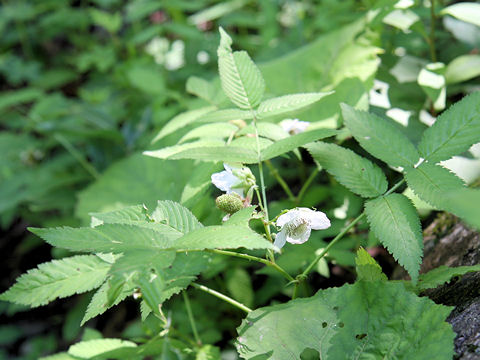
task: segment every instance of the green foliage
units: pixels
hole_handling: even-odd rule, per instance
[[[333,144],[317,142],[306,147],[313,158],[342,184],[358,195],[365,197],[376,197],[384,193],[387,189],[388,185],[384,174],[378,167],[368,160],[356,154],[352,151]]]
[[[99,287],[105,279],[111,265],[98,257],[93,255],[81,255],[59,260],[52,260],[51,262],[40,264],[37,269],[30,270],[19,278],[14,285],[0,296],[1,300],[14,302],[18,304],[29,305],[33,307],[44,305],[57,298],[62,298],[88,291]]]
[[[450,281],[454,277],[458,277],[463,275],[467,273],[473,272],[480,271],[480,265],[475,265],[471,266],[467,266],[453,267],[441,266],[419,276],[419,280],[416,286],[416,291],[420,292],[427,289],[434,288],[440,285]]]
[[[357,254],[355,259],[357,276],[358,280],[369,281],[387,281],[387,276],[383,272],[379,264],[370,256],[366,250],[361,247],[357,250]]]
[[[428,161],[434,163],[448,159],[467,150],[472,145],[478,141],[478,134],[480,131],[480,92],[475,92],[453,105],[446,111],[440,115],[434,125],[425,131],[418,147],[423,158]]]
[[[377,199],[368,201],[365,205],[365,210],[369,224],[376,236],[401,265],[405,268],[411,277],[413,282],[416,282],[420,268],[421,258],[423,254],[423,239],[418,215],[414,207],[408,198],[400,194],[390,194]]]
[[[429,163],[424,163],[416,168],[407,168],[405,171],[405,177],[410,188],[422,199],[438,209],[449,211],[453,213],[457,213],[456,208],[446,199],[444,195],[449,192],[464,188],[464,184],[462,180],[448,170],[438,165],[434,165]],[[456,214],[460,216],[462,214]]]
[[[451,359],[453,355],[452,344],[455,335],[450,326],[443,321],[452,308],[435,304],[427,298],[420,298],[407,291],[402,284],[360,281],[355,284],[320,291],[311,298],[293,300],[287,303],[258,309],[247,316],[238,329],[237,348],[242,358],[247,359],[276,358],[274,359],[299,358],[306,347],[316,350],[322,359],[352,359],[360,357],[385,358],[384,357],[426,359]]]
[[[293,111],[301,109],[315,103],[324,97],[333,93],[330,92],[326,93],[307,93],[299,94],[287,95],[266,100],[261,103],[255,115],[260,119],[266,118],[272,116],[284,115]]]
[[[342,104],[342,112],[345,123],[347,127],[362,147],[374,156],[384,161],[391,166],[413,166],[417,163],[419,156],[417,151],[414,146],[404,134],[385,120],[373,114],[357,110],[345,104]]]
[[[242,109],[252,110],[258,106],[263,96],[265,89],[265,83],[259,69],[256,66],[245,51],[233,52],[231,48],[232,40],[224,30],[220,28],[221,41],[217,52],[219,61],[219,71],[222,87],[225,93],[233,103]]]

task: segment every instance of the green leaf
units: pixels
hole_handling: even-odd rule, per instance
[[[386,246],[388,250],[395,258],[407,271],[415,284],[420,268],[421,259],[423,254],[423,238],[419,218],[415,208],[408,198],[400,194],[391,194],[380,198],[368,201],[365,205],[365,209],[368,221],[377,238]]]
[[[211,138],[218,138],[223,139],[227,138],[232,135],[237,131],[238,131],[238,127],[229,123],[217,122],[200,126],[190,131],[181,138],[178,143],[180,144],[186,141],[194,139]]]
[[[467,150],[472,145],[478,141],[480,130],[480,91],[465,97],[460,101],[453,105],[439,116],[434,124],[424,132],[423,136],[418,146],[418,148],[423,158],[433,163],[448,159]]]
[[[232,40],[224,30],[220,28],[220,32],[221,38],[219,47],[217,51],[220,78],[222,87],[226,94],[233,103],[242,109],[252,110],[258,106],[263,96],[265,89],[265,84],[262,75],[257,67],[245,51],[233,52],[231,48]]]
[[[388,184],[385,176],[381,169],[368,160],[358,155],[352,151],[334,144],[316,142],[306,147],[314,159],[341,183],[353,192],[364,197],[376,197],[382,194],[387,190]]]
[[[354,284],[319,291],[314,297],[292,300],[287,303],[258,309],[250,313],[238,329],[237,349],[241,357],[245,359],[298,359],[306,348],[317,350],[321,359],[383,359],[450,360],[453,355],[453,341],[455,334],[445,320],[452,308],[436,304],[428,298],[421,298],[406,290],[403,284],[398,283],[361,281]]]
[[[355,259],[357,276],[357,280],[370,281],[387,281],[387,276],[383,272],[380,266],[370,255],[364,248],[360,247],[357,251],[357,254]]]
[[[0,112],[7,108],[13,106],[19,105],[19,104],[32,102],[43,95],[43,92],[37,89],[33,88],[22,88],[24,89],[5,92],[0,92]]]
[[[214,86],[208,81],[204,79],[200,78],[196,76],[192,76],[187,79],[186,86],[186,91],[212,104],[215,104],[215,98],[216,92]]]
[[[197,352],[195,360],[221,360],[221,356],[220,349],[217,347],[210,345],[203,345]]]
[[[148,306],[155,314],[160,315],[159,306],[164,302],[163,294],[165,286],[165,282],[161,276],[150,274],[143,274],[138,281],[143,298]]]
[[[197,109],[188,111],[180,114],[171,119],[160,131],[155,137],[152,141],[152,143],[157,141],[192,123],[202,116],[215,110],[215,107],[211,106],[208,106]]]
[[[440,210],[445,210],[456,214],[456,209],[449,200],[445,198],[445,193],[464,188],[464,182],[449,170],[441,166],[428,163],[423,163],[416,168],[409,168],[405,169],[405,177],[408,185],[419,198]]]
[[[258,119],[263,119],[272,116],[281,115],[301,109],[315,103],[320,100],[320,99],[333,93],[334,92],[327,92],[323,93],[304,93],[287,95],[266,100],[261,103],[256,113]]]
[[[74,228],[68,227],[44,229],[36,228],[30,228],[31,231],[53,246],[75,251],[94,252],[111,252],[118,253],[130,250],[152,250],[167,249],[173,246],[173,240],[177,239],[182,236],[182,233],[166,225],[159,224],[157,229],[161,229],[161,231],[131,225],[121,224],[105,224],[92,228]]]
[[[211,184],[211,176],[212,174],[221,170],[221,165],[218,163],[201,162],[195,166],[195,170],[186,184],[183,191],[179,202],[191,208],[198,203],[199,198],[210,188]]]
[[[434,110],[439,111],[444,110],[446,103],[446,80],[444,75],[445,73],[445,64],[437,62],[428,64],[422,69],[418,75],[417,81],[420,86],[425,93],[430,99],[432,103]]]
[[[139,64],[135,64],[127,71],[126,75],[131,85],[135,88],[143,92],[148,95],[156,97],[161,97],[165,96],[166,90],[165,77],[157,65],[153,65]]]
[[[480,271],[480,263],[479,265],[455,267],[441,266],[419,276],[419,280],[416,287],[417,291],[420,292],[427,289],[434,288],[440,285],[450,281],[453,277],[461,276],[467,273],[472,272]]]
[[[458,83],[469,80],[476,77],[480,76],[480,55],[463,55],[456,58],[449,63],[446,69],[445,76],[447,84],[453,84]]]
[[[414,166],[419,159],[419,155],[415,147],[405,135],[386,120],[372,114],[362,111],[357,110],[346,104],[342,104],[341,107],[345,124],[355,138],[365,150],[374,156],[392,166]]]
[[[199,122],[222,122],[241,119],[244,120],[253,119],[253,113],[250,111],[235,109],[220,109],[222,110],[217,110],[209,112],[199,117],[196,121]]]
[[[220,147],[225,146],[225,142],[221,139],[209,138],[211,139],[201,139],[193,142],[170,146],[158,150],[148,151],[144,151],[143,154],[152,157],[163,159],[197,159],[202,157],[196,157],[195,154],[205,148]]]
[[[479,230],[480,230],[480,207],[477,205],[480,204],[480,190],[476,189],[465,188],[463,189],[450,191],[444,194],[445,201],[449,202],[450,206],[451,206],[457,210],[453,211],[457,214],[469,224]]]
[[[247,227],[238,225],[225,225],[223,226],[210,226],[201,228],[193,231],[175,241],[175,248],[179,249],[192,250],[239,248],[241,247],[249,249],[274,249],[273,245],[263,237],[254,231]]]
[[[96,340],[83,341],[70,346],[68,353],[73,356],[78,357],[82,359],[89,359],[95,357],[100,356],[105,353],[122,348],[138,347],[134,342],[117,339],[94,339]]]
[[[97,256],[91,255],[80,255],[40,264],[37,269],[32,269],[18,278],[16,283],[8,290],[0,296],[1,300],[14,302],[18,304],[27,305],[34,307],[44,305],[57,298],[62,298],[81,293],[91,290],[100,286],[104,281],[111,265],[101,260]]]
[[[90,213],[92,219],[92,223],[96,226],[103,224],[123,224],[136,225],[141,226],[148,222],[149,220],[147,216],[147,210],[144,206],[140,205],[136,205],[134,206],[127,207],[117,210],[108,212],[96,213]]]
[[[308,143],[335,135],[338,133],[336,130],[330,129],[317,129],[315,130],[308,131],[281,139],[268,146],[261,151],[261,157],[262,161],[270,159],[288,152],[293,150]]]
[[[255,211],[255,206],[249,206],[237,212],[230,216],[230,217],[224,224],[224,226],[235,225],[239,225],[248,226],[249,224],[250,219],[252,219],[253,214]]]
[[[441,12],[442,15],[448,14],[458,19],[475,25],[480,27],[480,4],[472,2],[462,2],[464,3],[459,3],[451,5],[443,9]]]
[[[154,211],[151,216],[156,222],[164,223],[178,231],[184,234],[186,234],[199,228],[204,227],[191,212],[186,208],[180,204],[172,201],[167,200],[165,201],[158,201],[157,207]]]
[[[248,307],[253,306],[254,300],[254,292],[251,279],[249,273],[244,269],[239,267],[235,267],[235,268],[228,270],[226,274],[226,286],[232,298],[233,298],[240,302]]]
[[[133,250],[125,253],[119,258],[115,262],[110,269],[109,274],[117,277],[132,278],[134,274],[147,273],[150,269],[154,270],[158,273],[161,273],[161,270],[169,266],[174,262],[176,255],[176,251],[162,251],[140,250]]]

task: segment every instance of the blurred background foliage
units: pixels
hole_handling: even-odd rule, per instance
[[[142,0],[130,1],[108,0],[6,0],[0,6],[0,217],[2,264],[2,291],[20,274],[39,263],[67,253],[52,249],[26,232],[27,226],[89,225],[89,212],[99,212],[141,203],[152,207],[159,198],[183,202],[205,224],[218,222],[222,215],[214,208],[209,178],[222,164],[159,160],[141,155],[142,151],[175,144],[190,128],[184,125],[151,144],[166,122],[181,113],[211,106],[225,108],[228,100],[219,92],[216,55],[220,25],[235,37],[235,46],[247,51],[258,64],[266,80],[268,97],[297,92],[336,90],[333,94],[301,114],[301,119],[334,128],[341,126],[338,103],[345,102],[386,116],[415,142],[439,112],[463,95],[479,89],[480,61],[480,27],[468,19],[439,12],[452,2],[435,1],[436,9],[429,1],[345,0],[225,0]],[[90,294],[30,311],[10,304],[0,303],[0,312],[5,324],[0,326],[0,358],[32,359],[63,349],[79,338],[124,337],[140,341],[160,332],[161,326],[154,318],[140,323],[136,306],[127,305],[88,323],[85,331],[79,327]],[[278,261],[289,272],[294,273],[315,256],[314,252],[348,220],[361,213],[362,200],[322,172],[302,198],[301,205],[321,207],[334,220],[331,228],[301,247],[291,248]],[[266,305],[285,296],[281,281],[261,276],[269,270],[263,268],[252,280],[245,269],[256,270],[254,264],[215,258],[211,271],[203,278],[250,306]],[[195,292],[192,303],[203,341],[228,349],[242,314]],[[365,231],[348,238],[327,256],[333,263],[320,262],[313,289],[340,284],[353,278],[354,249],[360,245],[373,246],[378,242]],[[287,165],[282,158],[274,163],[297,192],[314,167],[311,160]],[[469,183],[480,175],[479,152],[473,150],[449,166]],[[267,178],[272,214],[297,204],[285,198],[272,173]],[[191,332],[181,298],[173,298],[168,311],[180,332]],[[422,70],[442,76],[444,85],[432,84]],[[337,138],[347,146],[356,146],[345,132]],[[175,350],[167,350],[162,359],[182,358]],[[429,207],[416,200],[416,204],[428,215]],[[399,175],[390,168],[387,173],[392,181]],[[236,354],[225,350],[223,357],[235,359]],[[368,157],[358,146],[355,150]]]

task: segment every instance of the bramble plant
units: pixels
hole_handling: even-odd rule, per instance
[[[319,92],[277,93],[269,82],[276,70],[266,63],[267,81],[246,51],[232,51],[233,39],[220,27],[220,42],[217,52],[220,85],[193,76],[186,88],[211,104],[178,115],[165,125],[154,139],[153,144],[187,125],[194,126],[174,145],[146,151],[143,155],[164,160],[195,160],[196,164],[178,202],[162,199],[154,206],[137,205],[91,214],[91,227],[29,228],[32,232],[54,247],[79,254],[42,264],[18,278],[16,283],[0,296],[1,300],[34,307],[44,305],[56,299],[95,290],[81,321],[82,325],[131,296],[138,300],[142,321],[155,323],[156,333],[136,341],[102,338],[85,339],[71,346],[67,352],[46,357],[42,359],[137,359],[164,354],[167,347],[175,359],[220,359],[220,349],[203,337],[198,318],[208,321],[200,304],[191,301],[193,288],[218,299],[242,314],[244,318],[237,330],[235,348],[243,359],[452,359],[455,334],[446,320],[453,307],[436,304],[420,293],[466,273],[480,270],[480,265],[455,268],[442,267],[420,275],[423,252],[422,227],[417,209],[404,191],[408,187],[419,198],[439,210],[451,212],[477,228],[480,224],[466,204],[469,198],[479,199],[479,191],[466,186],[462,180],[439,163],[466,151],[480,139],[480,92],[473,92],[444,111],[416,144],[390,121],[366,110],[360,96],[343,97],[337,93],[350,89],[349,76],[334,79]],[[369,243],[361,242],[355,248],[356,282],[338,287],[319,290],[309,283],[309,276],[335,257],[335,248],[359,231],[370,232],[408,273],[410,280],[389,280],[373,257],[364,249]],[[335,216],[330,206],[322,209],[310,188],[317,174],[323,171],[351,192],[360,205],[357,216]],[[224,262],[228,257],[244,262],[273,281],[281,295],[273,305],[266,301],[272,297],[262,288],[263,301],[253,301],[255,286],[244,266]],[[314,106],[335,108],[334,125],[297,119],[298,114]],[[314,168],[310,176],[304,176],[300,184],[290,184],[278,168],[280,161],[292,168],[306,169],[305,164],[313,161]],[[181,296],[190,329],[179,329],[169,313],[169,298]],[[214,188],[221,193],[214,202],[209,196],[207,209],[221,209],[202,225],[191,209],[205,203],[204,192]],[[435,109],[443,110],[441,90],[419,80]],[[266,178],[267,169],[285,194],[271,193]],[[232,279],[227,286],[215,287],[215,278],[221,278],[224,272]],[[343,145],[343,141],[352,136],[359,146],[356,152]],[[386,172],[387,166],[397,171],[394,176]],[[281,259],[292,255],[296,258],[287,262]]]

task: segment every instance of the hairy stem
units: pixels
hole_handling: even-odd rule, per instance
[[[190,303],[189,298],[185,290],[182,293],[186,308],[190,323],[194,336],[195,340],[198,345],[201,345],[201,340],[198,334]]]
[[[249,313],[253,310],[243,304],[219,292],[215,290],[209,288],[203,285],[202,285],[194,283],[190,284],[195,288],[205,292],[218,298],[224,301],[229,303],[234,306],[242,310],[247,313]]]

